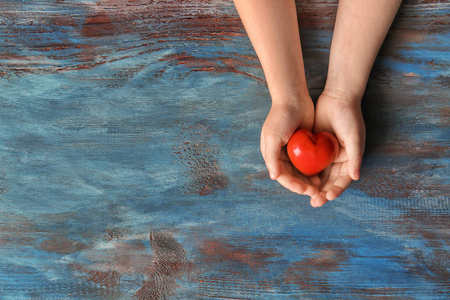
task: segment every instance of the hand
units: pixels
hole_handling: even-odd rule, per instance
[[[302,174],[293,166],[288,157],[285,146],[294,132],[300,128],[305,128],[312,130],[314,122],[314,105],[310,98],[303,101],[292,101],[291,104],[279,104],[282,102],[274,102],[263,126],[261,134],[261,151],[263,156],[271,178],[278,181],[284,187],[295,193],[308,195],[312,197],[318,193],[316,186],[320,185],[320,180],[318,176],[308,178]]]
[[[336,135],[340,146],[340,153],[331,166],[324,170],[320,175],[321,182],[320,193],[311,198],[311,205],[314,207],[320,207],[328,201],[333,200],[342,194],[350,184],[352,180],[358,180],[365,143],[365,126],[361,110],[360,99],[353,99],[344,93],[328,92],[325,90],[319,98],[316,106],[315,123],[314,132],[327,131]]]

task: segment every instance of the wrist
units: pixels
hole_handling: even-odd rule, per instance
[[[363,78],[350,78],[345,76],[331,75],[329,73],[326,83],[325,88],[323,93],[327,94],[327,95],[354,103],[360,103],[365,91],[367,83],[367,80]]]
[[[311,103],[312,103],[312,99],[306,87],[305,89],[293,89],[289,91],[284,90],[283,92],[271,90],[269,88],[272,101],[272,107],[302,107]]]
[[[272,104],[271,108],[274,109],[279,109],[289,111],[293,110],[296,111],[300,111],[309,109],[310,107],[314,108],[314,104],[311,98],[308,93],[308,95],[298,96],[300,95],[287,95],[272,97]]]
[[[349,104],[356,104],[360,105],[365,89],[366,88],[358,88],[348,85],[344,83],[330,83],[327,81],[326,85],[322,93],[323,94],[340,101],[345,102]]]

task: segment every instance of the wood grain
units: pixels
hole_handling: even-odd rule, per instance
[[[404,1],[374,67],[363,102],[368,138],[361,176],[340,198],[319,209],[310,208],[308,197],[294,195],[270,180],[259,152],[259,131],[271,104],[263,72],[231,1],[59,0],[22,1],[0,0],[0,299],[212,299],[446,299],[450,296],[449,227],[449,22],[450,6],[448,1]],[[337,1],[298,1],[297,6],[310,93],[316,98],[323,88]]]

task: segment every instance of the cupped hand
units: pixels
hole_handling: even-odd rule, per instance
[[[312,197],[318,193],[317,186],[321,184],[318,176],[311,177],[307,177],[300,173],[291,163],[287,155],[286,146],[290,138],[297,129],[304,128],[312,130],[314,123],[314,105],[310,98],[307,99],[300,101],[292,101],[288,104],[274,103],[266,119],[261,132],[261,151],[270,175],[271,179],[277,180],[281,185],[295,193],[308,195]]]
[[[320,207],[328,201],[333,200],[341,195],[353,180],[359,180],[360,168],[365,145],[365,126],[361,110],[360,99],[354,99],[343,93],[332,93],[324,91],[317,101],[316,106],[314,132],[327,131],[334,134],[337,138],[340,145],[340,151],[338,156],[332,164],[326,169],[320,173],[321,184],[319,193],[310,199],[312,207]]]

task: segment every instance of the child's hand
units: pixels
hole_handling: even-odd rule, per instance
[[[262,129],[261,136],[261,151],[268,169],[271,178],[276,180],[284,187],[295,193],[308,195],[312,197],[318,193],[316,186],[320,185],[320,178],[316,176],[309,178],[303,175],[293,166],[288,157],[285,146],[294,132],[300,128],[312,129],[314,122],[314,105],[310,98],[300,103],[294,101],[295,105],[285,104],[274,104],[271,109]]]
[[[325,91],[319,98],[316,106],[315,123],[315,132],[327,131],[335,134],[340,145],[340,152],[333,164],[326,169],[319,175],[322,183],[320,193],[311,199],[311,205],[315,207],[320,207],[328,201],[337,198],[350,185],[351,181],[359,179],[359,174],[365,143],[365,127],[360,105],[359,99],[353,99],[342,93],[330,93]]]

